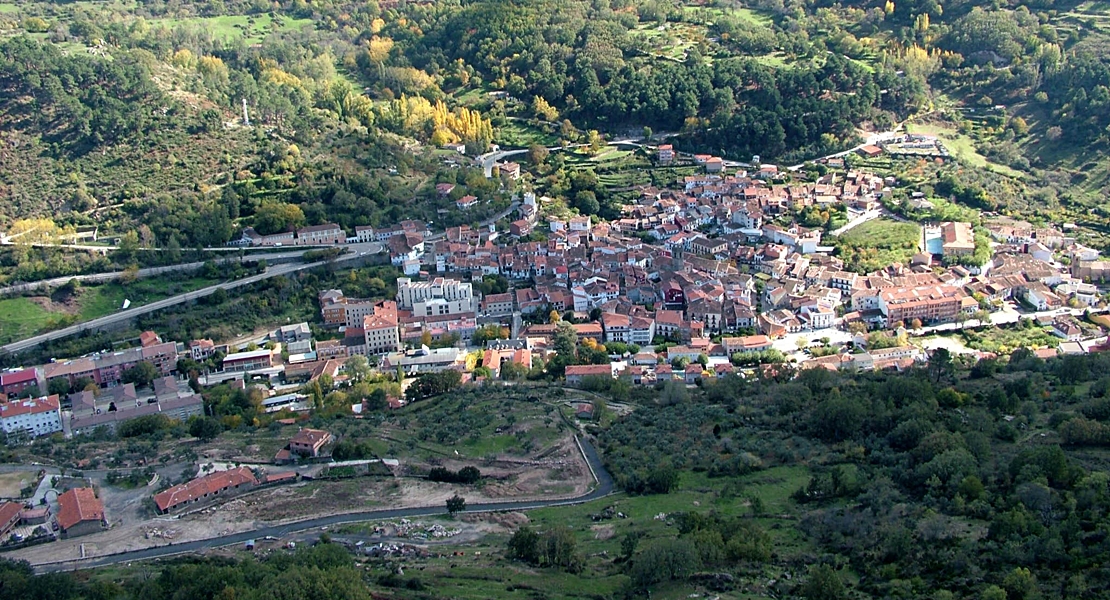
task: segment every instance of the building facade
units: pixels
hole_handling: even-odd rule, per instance
[[[22,432],[32,437],[48,435],[62,430],[60,403],[58,395],[53,395],[36,398],[12,401],[0,405],[0,426],[7,435]]]

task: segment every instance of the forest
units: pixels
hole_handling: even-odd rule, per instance
[[[1,155],[10,168],[0,175],[5,220],[50,213],[67,225],[102,224],[121,231],[145,223],[152,233],[143,243],[155,248],[221,246],[246,225],[272,229],[266,209],[288,203],[301,209],[304,224],[387,225],[411,216],[453,224],[479,221],[485,213],[459,214],[451,198],[437,198],[433,184],[446,181],[487,201],[501,196],[475,169],[450,167],[438,145],[461,142],[472,155],[522,128],[550,140],[580,141],[590,129],[612,137],[649,130],[675,134],[678,148],[745,160],[758,153],[767,161],[798,162],[853,145],[860,127],[880,130],[919,114],[975,135],[976,149],[991,161],[1033,176],[983,184],[989,205],[1032,212],[1059,206],[1088,206],[1110,177],[1097,155],[1110,145],[1110,72],[1105,31],[1083,5],[1043,2],[991,7],[935,0],[887,4],[718,0],[698,6],[672,0],[488,0],[390,4],[292,0],[271,4],[237,1],[190,4],[155,2],[134,6],[23,2],[0,16]],[[607,191],[556,188],[583,211],[605,211]],[[1110,221],[1110,213],[1077,210],[1080,220]],[[240,124],[244,100],[253,126]],[[552,180],[571,180],[560,164]]]
[[[617,482],[631,493],[648,494],[661,469],[700,472],[720,481],[789,465],[811,465],[808,481],[793,490],[801,528],[820,549],[822,565],[842,560],[860,580],[855,590],[865,597],[997,598],[1096,598],[1110,591],[1104,568],[1110,519],[1110,479],[1105,470],[1109,379],[1103,376],[1107,355],[1075,356],[1042,361],[1023,348],[1006,357],[969,363],[938,350],[928,363],[905,373],[836,373],[817,368],[794,373],[780,368],[777,374],[751,382],[729,375],[680,402],[659,398],[650,410],[635,410],[598,436],[605,459]],[[694,556],[705,556],[693,569],[739,568],[749,563],[737,556],[728,541],[736,526],[716,521],[710,512],[708,522],[680,526],[679,539],[691,542]],[[706,530],[720,529],[722,535],[697,535]]]
[[[597,597],[638,597],[694,589],[734,592],[755,590],[810,600],[829,598],[1031,599],[1102,598],[1110,591],[1105,569],[1110,511],[1110,477],[1105,470],[1110,422],[1110,381],[1106,354],[1043,360],[1024,349],[1006,356],[974,362],[939,351],[928,361],[905,372],[837,373],[818,368],[797,372],[784,364],[748,380],[732,375],[677,393],[668,387],[638,391],[623,400],[632,412],[590,424],[605,463],[623,493],[590,504],[531,512],[531,524],[481,543],[483,562],[458,576],[481,581],[511,572],[517,584],[539,578],[570,577],[599,582]],[[447,598],[436,585],[447,563],[429,562],[429,574],[413,567],[400,581],[371,573],[393,572],[390,563],[369,562],[365,573],[347,570],[351,559],[346,549],[325,542],[313,548],[245,559],[202,558],[176,559],[147,567],[34,577],[16,562],[0,565],[0,598],[211,598],[242,597],[288,585],[291,599],[308,587],[325,598],[354,598],[380,592],[398,598]],[[483,414],[477,407],[489,394],[473,386],[420,402],[421,430],[447,432],[434,440],[462,439],[490,422],[464,425]],[[597,522],[613,518],[614,506],[636,517],[606,521],[615,529],[612,541],[596,541]],[[526,397],[522,395],[491,408],[503,419]],[[436,471],[434,478],[461,479],[462,472]],[[467,470],[465,485],[482,476],[478,470]],[[351,440],[344,452],[369,452]],[[594,401],[599,412],[609,412],[603,401]],[[799,573],[793,581],[773,574]]]
[[[151,600],[235,598],[264,598],[298,600],[309,597],[325,600],[368,600],[372,597],[359,572],[351,567],[350,555],[345,548],[334,544],[322,544],[311,548],[302,548],[292,555],[277,554],[264,561],[236,561],[225,559],[190,558],[178,560],[161,568],[156,576],[149,578],[130,578],[121,582],[101,580],[90,582],[76,579],[72,574],[62,573],[35,576],[27,564],[0,558],[0,598],[7,600],[40,600],[145,598]]]

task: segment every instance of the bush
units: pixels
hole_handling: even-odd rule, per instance
[[[117,431],[119,437],[125,438],[135,437],[154,434],[171,429],[174,425],[174,421],[165,415],[161,414],[146,415],[125,421],[118,426]]]
[[[462,467],[459,471],[452,471],[444,467],[435,467],[429,471],[428,479],[432,481],[452,483],[469,484],[477,483],[482,477],[479,469],[472,466]]]

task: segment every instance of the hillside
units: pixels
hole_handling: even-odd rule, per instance
[[[1101,376],[1107,355],[1072,356],[1044,361],[1024,349],[970,365],[941,352],[905,373],[837,373],[818,368],[747,380],[731,375],[692,389],[671,383],[658,390],[611,386],[615,410],[596,400],[597,420],[578,421],[622,491],[589,503],[486,515],[432,516],[446,528],[474,532],[460,539],[382,538],[383,523],[358,523],[294,534],[244,551],[240,545],[206,554],[35,577],[17,564],[0,560],[3,598],[39,598],[35,590],[51,590],[52,598],[206,598],[210,597],[445,598],[689,598],[698,595],[730,599],[781,597],[821,600],[897,598],[964,599],[1103,598],[1110,590],[1105,561],[1110,495],[1106,475],[1110,379]],[[343,434],[345,447],[400,455],[405,465],[423,455],[459,461],[522,443],[543,445],[571,416],[570,392],[515,386],[500,389],[466,387],[386,415],[378,409],[358,418],[316,415],[307,423]],[[108,457],[111,441],[100,437],[69,440],[64,447],[45,440],[29,447],[34,456],[83,457],[93,446]],[[438,492],[478,497],[522,482],[486,477],[472,483],[440,484]],[[185,449],[193,444],[180,429],[138,434],[123,442],[132,453],[179,437]],[[337,511],[380,498],[347,494],[360,480],[350,480],[338,490]],[[227,431],[224,446],[242,452],[244,431]],[[412,473],[405,477],[387,477],[388,486],[417,485],[423,477]],[[515,427],[534,436],[494,434]],[[317,483],[290,489],[310,492]]]
[[[119,229],[146,222],[154,231],[153,244],[220,245],[264,203],[296,203],[309,224],[335,221],[344,226],[387,224],[408,215],[464,223],[482,215],[453,215],[452,202],[437,202],[431,183],[446,180],[485,200],[498,195],[435,145],[457,140],[479,153],[493,141],[515,146],[585,140],[590,129],[614,136],[654,131],[676,133],[679,148],[745,160],[758,153],[767,161],[796,162],[851,146],[860,128],[880,130],[902,121],[936,132],[957,150],[962,174],[988,192],[990,208],[1038,219],[1077,221],[1097,232],[1110,225],[1110,215],[1096,205],[1108,187],[1110,77],[1107,8],[1095,2],[1040,3],[992,8],[964,2],[810,3],[787,7],[773,0],[745,4],[724,0],[711,3],[453,0],[382,8],[375,2],[282,3],[265,12],[247,1],[200,5],[58,4],[27,1],[0,5],[0,56],[5,66],[1,154],[10,166],[0,180],[6,219],[51,213],[77,225],[95,222]],[[253,119],[250,128],[240,124],[244,98]]]

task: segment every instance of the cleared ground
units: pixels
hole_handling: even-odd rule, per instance
[[[38,482],[36,471],[16,471],[18,472],[0,473],[0,498],[13,499],[21,498],[21,491],[25,488]]]

